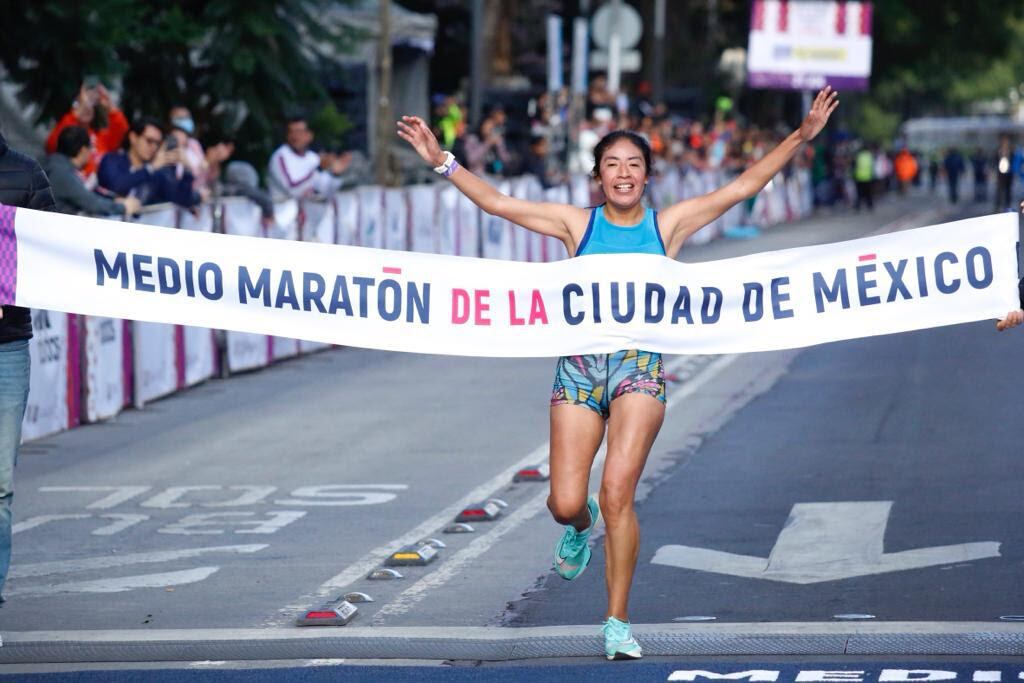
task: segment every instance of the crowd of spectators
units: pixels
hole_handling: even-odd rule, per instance
[[[170,202],[195,213],[200,205],[215,197],[235,195],[248,197],[260,206],[265,227],[274,221],[273,199],[326,197],[341,187],[341,176],[351,163],[351,154],[312,150],[314,136],[306,120],[298,115],[286,122],[284,143],[273,153],[267,168],[268,190],[261,188],[259,172],[249,163],[232,159],[236,149],[232,139],[209,131],[200,139],[201,124],[197,123],[188,107],[179,104],[170,108],[165,119],[143,116],[129,120],[105,86],[96,78],[86,78],[68,112],[61,116],[47,138],[44,167],[50,178],[57,207],[61,212],[98,216],[131,217],[139,214],[145,206]]]

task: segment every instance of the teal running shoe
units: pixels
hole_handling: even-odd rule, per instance
[[[591,557],[591,551],[588,545],[589,537],[596,525],[600,514],[599,506],[594,497],[590,496],[587,501],[587,506],[591,521],[586,530],[579,532],[571,525],[566,526],[563,535],[555,549],[554,564],[557,573],[566,580],[572,580],[578,577],[586,569]]]
[[[609,617],[603,626],[603,633],[605,640],[605,648],[607,660],[622,660],[639,659],[642,655],[641,647],[632,636],[630,623],[622,621],[614,617]]]

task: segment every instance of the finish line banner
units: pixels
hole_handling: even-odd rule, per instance
[[[1002,317],[1017,305],[1017,215],[1007,213],[839,243],[763,253],[713,262],[688,264],[653,255],[594,255],[552,263],[525,263],[255,238],[175,230],[0,206],[0,304],[110,317],[242,331],[353,346],[420,353],[504,357],[606,353],[629,348],[684,354],[730,353],[774,350]]]

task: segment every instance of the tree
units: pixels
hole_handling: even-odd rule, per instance
[[[93,73],[122,87],[122,106],[129,117],[145,114],[163,118],[170,107],[179,103],[190,107],[205,132],[213,131],[237,137],[241,155],[262,163],[281,136],[281,125],[288,114],[300,110],[309,114],[333,109],[319,76],[356,38],[355,32],[325,20],[333,3],[326,0],[180,0],[160,4],[129,0],[91,0],[87,3],[46,0],[26,4],[17,0],[0,0],[0,16],[4,17],[5,40],[0,41],[0,62],[19,86],[21,99],[40,105],[39,120],[55,119],[67,110],[84,76]],[[324,120],[339,121],[328,111]]]

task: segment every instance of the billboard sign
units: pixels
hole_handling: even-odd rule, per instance
[[[828,84],[840,91],[867,90],[871,68],[872,40],[871,36],[873,8],[872,3],[837,0],[754,0],[752,5],[747,64],[748,85],[755,88],[814,90]]]

